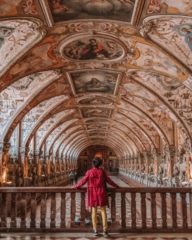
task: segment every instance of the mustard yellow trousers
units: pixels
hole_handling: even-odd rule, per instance
[[[104,207],[93,207],[91,208],[92,212],[92,223],[94,231],[97,231],[97,210],[99,209],[101,213],[103,227],[103,231],[107,231],[108,229],[107,217],[106,210],[106,206],[102,206]]]

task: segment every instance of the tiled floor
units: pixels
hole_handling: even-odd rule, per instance
[[[91,234],[85,233],[65,233],[45,234],[39,234],[35,233],[31,234],[20,234],[14,233],[16,234],[2,234],[1,238],[0,239],[9,240],[73,240],[90,240],[88,239],[97,240],[113,239],[118,240],[192,240],[192,234],[140,234],[142,235],[136,234],[111,234],[109,238],[105,238],[101,236],[96,238],[91,236]]]

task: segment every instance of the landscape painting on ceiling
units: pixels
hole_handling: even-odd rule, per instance
[[[113,94],[115,90],[116,85],[118,78],[119,73],[114,72],[110,71],[104,71],[100,70],[100,71],[91,70],[87,70],[87,71],[74,72],[70,74],[75,90],[76,94],[85,93],[106,93]]]
[[[103,131],[104,129],[105,131],[108,125],[104,124],[98,124],[94,123],[96,124],[91,124],[87,125],[87,129],[90,130],[94,129],[98,129]]]
[[[114,40],[106,38],[95,36],[96,37],[91,36],[93,37],[82,37],[78,39],[73,41],[64,47],[61,54],[68,58],[75,60],[85,60],[83,61],[90,60],[115,60],[119,58],[124,55],[124,50],[122,46]]]
[[[111,99],[100,97],[99,98],[95,96],[94,98],[90,98],[84,99],[80,101],[79,100],[79,104],[90,105],[112,105],[113,103],[113,101]]]
[[[48,0],[49,4],[52,14],[54,22],[59,22],[68,20],[83,19],[107,19],[125,21],[130,22],[132,17],[133,12],[135,3],[136,0]]]
[[[109,116],[111,111],[108,109],[96,108],[98,109],[84,109],[82,110],[83,116],[86,118],[95,117],[99,117],[103,118],[101,117],[108,118]]]

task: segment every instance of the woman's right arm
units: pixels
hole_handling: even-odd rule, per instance
[[[119,188],[119,186],[113,181],[111,179],[104,170],[104,174],[106,182],[113,186],[114,187]]]

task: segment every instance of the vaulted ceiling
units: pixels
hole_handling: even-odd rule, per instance
[[[188,0],[13,0],[0,0],[0,142],[11,142],[11,154],[17,154],[18,145],[25,149],[30,147],[31,151],[44,151],[48,154],[72,158],[76,158],[83,149],[91,145],[105,145],[113,149],[118,156],[133,156],[143,152],[161,151],[166,146],[187,147],[191,151],[192,129],[192,17],[192,1]],[[22,135],[18,144],[18,135],[20,131]]]

